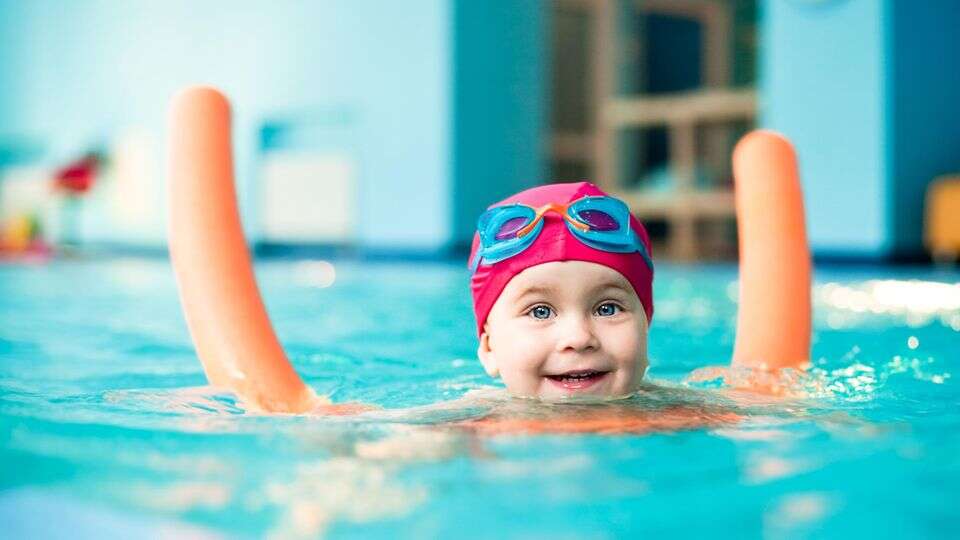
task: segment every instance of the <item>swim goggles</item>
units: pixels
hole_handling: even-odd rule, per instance
[[[475,272],[481,263],[492,264],[517,255],[532,245],[542,230],[546,213],[552,211],[562,216],[570,233],[585,245],[605,252],[624,253],[639,252],[649,268],[653,271],[653,263],[644,245],[630,225],[630,213],[626,204],[619,200],[608,196],[586,196],[567,204],[551,203],[538,208],[518,203],[490,208],[479,217],[477,228],[481,246],[471,262],[470,270]]]

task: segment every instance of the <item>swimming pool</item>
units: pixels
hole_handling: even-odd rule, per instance
[[[182,320],[171,269],[164,259],[110,258],[0,267],[0,519],[7,535],[133,536],[160,531],[180,536],[387,537],[611,538],[656,533],[679,537],[955,537],[960,529],[960,375],[960,274],[921,268],[822,268],[815,274],[814,372],[796,383],[816,397],[782,402],[742,397],[734,406],[745,418],[734,425],[646,435],[522,435],[471,437],[450,429],[448,421],[484,414],[483,408],[433,409],[429,406],[493,386],[476,362],[467,272],[460,264],[266,260],[258,263],[258,278],[279,335],[298,370],[312,387],[338,401],[367,401],[388,409],[359,419],[247,414],[230,396],[209,392]],[[651,377],[665,385],[683,389],[685,376],[698,367],[727,363],[734,341],[736,268],[732,266],[685,267],[660,264],[655,285],[657,309],[650,337]],[[694,394],[719,407],[729,402],[704,381]]]

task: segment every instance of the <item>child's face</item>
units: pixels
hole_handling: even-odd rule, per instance
[[[635,391],[647,368],[646,340],[648,325],[643,307],[632,286],[619,272],[598,264],[579,261],[548,262],[531,267],[516,275],[507,285],[490,311],[480,339],[479,357],[490,376],[500,376],[512,394],[533,397],[555,398],[569,396],[623,396]]]

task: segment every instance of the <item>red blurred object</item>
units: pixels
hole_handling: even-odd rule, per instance
[[[91,189],[95,182],[100,162],[99,156],[95,154],[88,154],[82,158],[58,170],[54,176],[54,185],[56,189],[61,189],[70,193],[79,195],[85,193]]]

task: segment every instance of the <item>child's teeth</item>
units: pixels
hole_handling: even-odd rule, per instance
[[[588,372],[584,373],[567,375],[563,376],[564,379],[571,380],[580,380],[594,376],[597,372]]]
[[[605,372],[592,371],[587,371],[567,374],[549,375],[550,378],[558,381],[572,383],[579,382],[596,377],[602,376]]]

